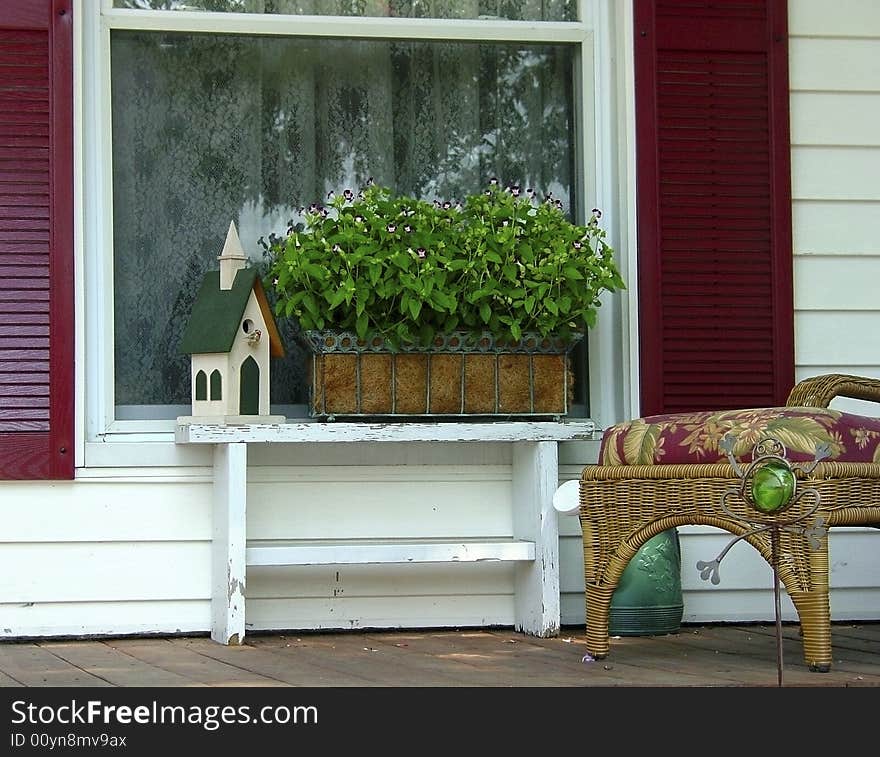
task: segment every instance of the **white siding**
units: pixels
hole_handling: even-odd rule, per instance
[[[801,0],[789,3],[793,222],[795,294],[796,368],[798,379],[824,372],[847,372],[880,377],[880,303],[876,295],[880,272],[880,181],[880,132],[875,128],[880,116],[880,4],[869,0],[840,0],[831,14],[824,0]],[[880,409],[865,407],[861,410],[880,415]]]
[[[0,533],[0,637],[193,632],[210,630],[211,470],[202,468],[91,469],[78,481],[52,484],[0,483],[0,517],[6,525]],[[326,445],[322,457],[306,466],[277,465],[279,449],[254,449],[248,483],[248,536],[261,539],[415,538],[426,537],[501,537],[513,534],[510,447],[502,444],[415,446],[404,453],[395,444],[356,452],[353,445]],[[514,566],[496,563],[366,566],[251,569],[247,579],[249,629],[513,625]],[[433,456],[438,465],[403,464],[412,459],[426,460]],[[355,457],[367,458],[371,464],[350,465]]]
[[[875,295],[880,274],[880,187],[877,180],[880,163],[880,132],[875,128],[880,112],[880,5],[872,0],[840,0],[830,14],[825,0],[801,0],[789,3],[793,218],[796,379],[833,371],[880,377],[880,302]],[[840,409],[879,415],[878,406],[845,400],[834,403]]]
[[[89,472],[92,478],[60,485],[0,483],[0,517],[6,525],[0,536],[0,637],[206,632],[210,626],[210,482],[204,469]],[[336,456],[325,456],[324,464],[305,467],[254,465],[249,472],[249,534],[256,538],[486,537],[510,535],[512,526],[509,456],[502,445],[488,445],[496,461],[473,465],[466,460],[468,445],[456,452],[445,448],[442,465],[346,465]],[[387,627],[512,626],[514,617],[512,565],[495,563],[480,564],[364,566],[249,569],[247,626],[251,629],[323,629]],[[770,620],[773,612],[769,567],[746,545],[734,549],[722,565],[722,583],[716,587],[700,581],[694,562],[715,556],[728,537],[723,532],[697,527],[681,529],[685,621]],[[832,609],[837,619],[880,619],[880,590],[876,586],[877,533],[866,529],[842,529],[832,534]],[[584,624],[582,543],[578,518],[561,516],[560,543],[562,624],[576,629]],[[597,443],[562,445],[560,482],[578,478],[583,461],[595,461]],[[374,458],[380,453],[372,446],[365,456]]]
[[[880,377],[880,299],[876,296],[880,277],[880,133],[876,126],[880,117],[880,4],[874,0],[840,0],[830,13],[827,0],[789,0],[794,279],[796,350],[796,379],[835,371]],[[681,528],[682,576],[685,622],[770,620],[774,617],[771,568],[747,545],[737,545],[722,563],[720,584],[716,587],[701,580],[695,566],[696,560],[713,558],[730,538],[725,532],[707,527]],[[836,619],[880,619],[880,586],[877,579],[877,554],[880,549],[880,530],[850,528],[834,530],[830,540],[832,616]],[[563,517],[560,522],[562,624],[583,625],[584,617],[582,545],[577,517]],[[560,480],[576,479],[580,463],[596,461],[597,446],[568,444],[560,455]],[[880,416],[878,405],[841,399],[833,404],[840,409]],[[796,616],[787,598],[783,609],[787,620]]]
[[[210,626],[210,471],[206,452],[159,444],[152,460],[192,460],[188,468],[90,468],[75,483],[0,483],[0,636],[207,632]],[[874,127],[880,114],[880,4],[872,0],[838,0],[830,14],[826,0],[790,1],[792,144],[797,378],[832,371],[880,375],[880,307],[873,286],[880,278],[880,133]],[[325,445],[297,449],[295,461],[284,447],[254,450],[249,478],[249,530],[260,538],[503,536],[512,533],[510,455],[507,445],[364,445]],[[249,628],[314,628],[512,625],[514,569],[502,564],[462,564],[259,569],[249,571]],[[692,564],[715,554],[728,536],[709,528],[683,528],[682,537],[685,621],[769,620],[773,616],[770,569],[748,546],[736,547],[724,560],[720,586],[702,583]],[[832,612],[836,619],[880,619],[880,601],[876,565],[880,531],[843,528],[832,535]],[[577,517],[560,518],[562,622],[576,629],[584,623],[582,545]],[[584,462],[595,462],[598,444],[562,444],[560,479],[576,479]],[[133,456],[110,444],[93,446],[86,460],[112,466]]]

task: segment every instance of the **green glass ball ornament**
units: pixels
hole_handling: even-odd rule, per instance
[[[795,484],[795,478],[794,474],[787,465],[780,461],[771,460],[755,472],[752,479],[751,492],[754,505],[758,510],[764,513],[773,513],[788,505],[794,492]]]

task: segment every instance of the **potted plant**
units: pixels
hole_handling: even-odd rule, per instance
[[[285,237],[270,239],[267,284],[275,293],[277,314],[297,319],[313,352],[311,413],[315,415],[406,414],[450,414],[561,415],[567,412],[570,392],[569,350],[595,322],[602,292],[624,288],[595,209],[586,225],[573,224],[565,215],[560,201],[515,186],[503,187],[494,179],[484,192],[469,195],[461,201],[427,201],[394,193],[372,182],[358,192],[331,193],[326,205],[314,204],[304,211],[305,223],[292,228]]]

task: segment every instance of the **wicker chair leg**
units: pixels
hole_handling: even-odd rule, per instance
[[[832,662],[829,581],[829,561],[827,540],[822,540],[819,549],[813,549],[809,551],[811,589],[797,596],[791,596],[800,616],[803,641],[804,660],[811,671],[829,672]]]
[[[588,652],[596,659],[604,659],[610,651],[609,620],[610,607],[615,587],[599,586],[587,583],[585,589],[586,615],[586,644]]]
[[[831,669],[832,659],[829,601],[828,593],[814,590],[803,594],[796,598],[792,596],[798,609],[801,625],[804,660],[810,670],[816,672],[827,672]]]

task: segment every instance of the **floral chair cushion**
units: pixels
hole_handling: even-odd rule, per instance
[[[726,434],[735,436],[734,454],[740,462],[750,462],[753,446],[764,437],[771,436],[782,442],[791,461],[808,461],[813,459],[817,443],[826,443],[830,449],[832,460],[880,463],[880,419],[819,408],[779,407],[722,411],[709,411],[652,416],[633,420],[610,427],[603,435],[599,458],[601,464],[610,465],[708,463],[727,462],[727,457],[718,444]]]

